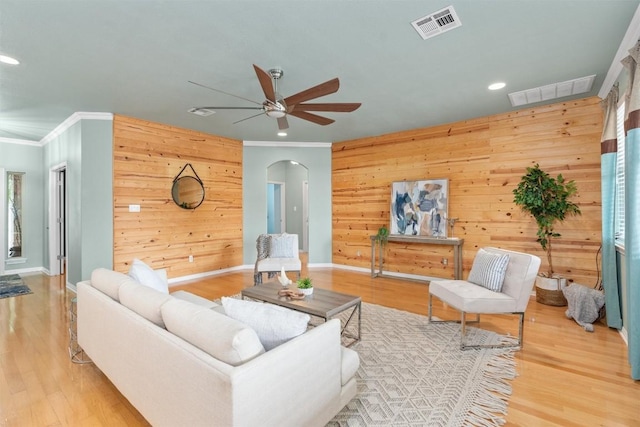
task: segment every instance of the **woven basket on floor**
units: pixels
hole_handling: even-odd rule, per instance
[[[556,279],[557,289],[547,289],[540,286],[536,283],[536,299],[540,304],[553,305],[557,307],[563,307],[567,304],[567,300],[562,292],[562,285],[567,283],[565,279]],[[564,282],[561,284],[560,280]]]
[[[567,301],[562,291],[560,290],[552,290],[546,289],[536,286],[536,301],[543,304],[547,305],[556,306],[567,306]]]

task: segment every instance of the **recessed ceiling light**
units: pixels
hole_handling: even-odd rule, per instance
[[[17,65],[20,63],[17,59],[4,55],[0,55],[0,62],[11,65]]]
[[[488,87],[489,90],[498,90],[503,88],[507,85],[503,82],[498,82],[490,85]]]
[[[278,132],[277,135],[282,137],[287,136],[287,133],[282,131],[280,132]]]

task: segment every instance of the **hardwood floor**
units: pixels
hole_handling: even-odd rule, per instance
[[[61,278],[37,274],[23,277],[34,294],[0,300],[0,426],[148,426],[144,419],[93,364],[81,365],[70,363],[68,351],[68,312],[73,293],[65,289]],[[597,323],[594,333],[588,333],[563,315],[565,308],[541,305],[532,298],[527,309],[525,324],[525,347],[516,354],[518,377],[512,382],[513,392],[509,402],[507,426],[640,426],[640,382],[631,381],[626,347],[618,332]],[[427,311],[427,286],[420,283],[388,278],[370,278],[368,274],[338,269],[321,268],[310,271],[315,286],[362,296],[363,301],[423,314]],[[212,277],[171,287],[171,291],[184,289],[209,299],[237,293],[252,283],[252,271],[242,271]],[[481,326],[495,331],[517,333],[516,317],[500,316],[483,316]],[[444,318],[456,316],[455,312],[436,301],[434,305],[436,315]]]

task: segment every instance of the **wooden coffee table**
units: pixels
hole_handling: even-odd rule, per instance
[[[325,322],[339,314],[351,308],[353,308],[348,318],[342,327],[341,336],[353,339],[346,346],[350,346],[361,339],[361,297],[336,292],[315,287],[312,295],[306,297],[302,300],[291,300],[278,295],[278,291],[284,288],[277,282],[267,282],[262,284],[257,285],[244,289],[241,293],[242,299],[248,298],[284,307],[324,319]],[[357,311],[357,336],[346,333],[346,328],[351,322]]]

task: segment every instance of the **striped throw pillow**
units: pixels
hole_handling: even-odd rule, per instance
[[[507,267],[509,260],[509,255],[493,253],[487,251],[481,248],[476,255],[468,279],[469,282],[482,286],[495,292],[501,292]]]

